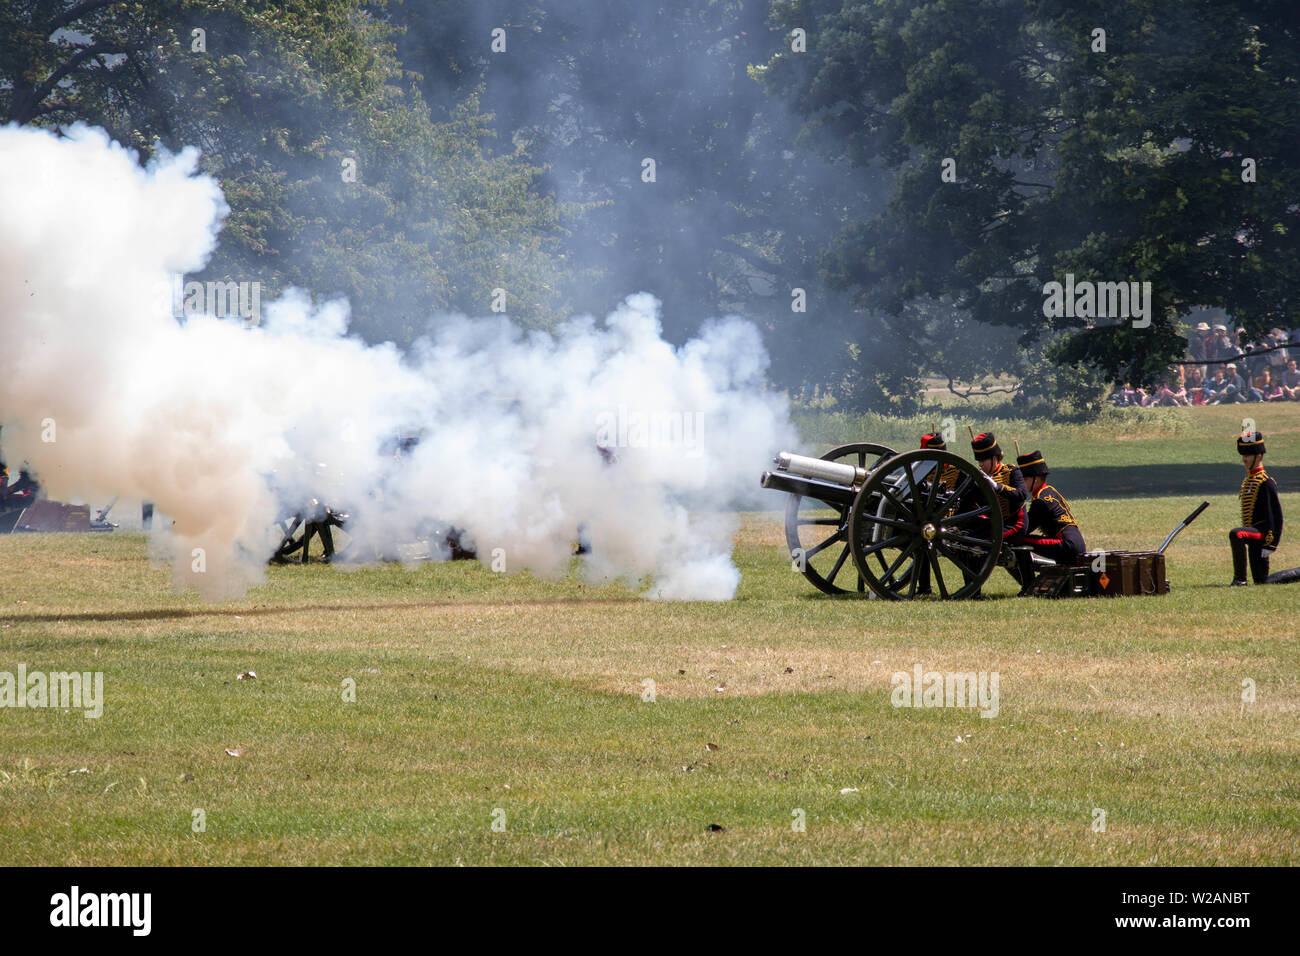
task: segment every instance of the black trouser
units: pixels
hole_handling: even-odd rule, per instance
[[[1077,526],[1067,525],[1060,530],[1058,537],[1045,537],[1021,536],[1013,542],[1018,545],[1026,545],[1032,548],[1033,552],[1061,564],[1072,564],[1086,552],[1086,545]]]
[[[1245,581],[1247,560],[1248,558],[1252,578],[1255,584],[1265,583],[1269,575],[1269,557],[1263,554],[1263,533],[1252,527],[1242,527],[1229,531],[1229,539],[1232,552],[1234,581]]]

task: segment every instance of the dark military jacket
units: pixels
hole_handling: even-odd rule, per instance
[[[1243,481],[1239,495],[1243,526],[1253,528],[1263,534],[1264,547],[1276,548],[1280,540],[1283,528],[1283,517],[1276,482],[1261,468],[1247,475]]]
[[[1079,527],[1072,514],[1069,504],[1053,485],[1044,485],[1030,504],[1026,526],[1028,531],[1040,530],[1045,537],[1059,538],[1063,528],[1069,526]]]
[[[1005,528],[1015,524],[1023,508],[1024,504],[1030,497],[1025,481],[1019,468],[1003,462],[991,476],[997,486],[997,496]],[[959,510],[964,511],[970,510],[975,507],[977,488],[972,486],[962,493]]]
[[[991,476],[998,485],[997,492],[1004,524],[1013,524],[1030,496],[1025,482],[1019,467],[1007,465],[1004,461]]]

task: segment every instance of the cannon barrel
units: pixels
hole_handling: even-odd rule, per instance
[[[851,505],[856,494],[852,487],[785,472],[764,472],[760,479],[762,487],[822,501],[834,506],[846,507]]]
[[[867,478],[867,469],[849,464],[794,454],[787,452],[782,452],[773,460],[778,472],[787,472],[791,474],[847,487],[859,484]]]

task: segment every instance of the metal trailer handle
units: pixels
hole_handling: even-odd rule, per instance
[[[1209,501],[1204,501],[1183,520],[1166,538],[1156,553],[1163,553],[1176,535],[1200,515],[1209,505]]]

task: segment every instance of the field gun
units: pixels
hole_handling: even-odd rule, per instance
[[[862,593],[879,599],[906,600],[936,592],[942,600],[974,597],[1000,559],[1003,522],[997,495],[989,479],[973,464],[948,451],[927,448],[898,453],[886,446],[870,443],[853,443],[836,447],[818,459],[782,451],[774,460],[774,469],[761,474],[762,487],[788,493],[784,530],[794,567],[826,594]]]

